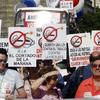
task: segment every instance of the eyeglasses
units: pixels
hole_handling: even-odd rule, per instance
[[[0,63],[6,63],[7,61],[8,60],[0,59]]]
[[[95,68],[99,67],[100,69],[100,64],[92,64],[93,68]]]

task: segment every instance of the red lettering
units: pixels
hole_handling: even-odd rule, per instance
[[[36,53],[42,53],[42,49],[38,49],[37,48]]]

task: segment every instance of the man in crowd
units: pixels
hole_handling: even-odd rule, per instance
[[[7,61],[8,57],[7,52],[5,49],[1,48],[0,49],[0,98],[3,98],[1,97],[6,98],[13,98],[15,91],[16,90],[18,95],[15,97],[20,98],[27,98],[27,95],[24,89],[23,83],[23,79],[22,81],[20,74],[15,70],[8,69],[6,66],[7,65]]]
[[[64,88],[62,93],[64,98],[74,98],[78,87],[82,81],[92,76],[93,74],[91,70],[92,65],[91,64],[92,62],[94,61],[90,59],[90,64],[88,65],[86,66],[82,66],[80,67],[75,71],[74,72],[70,77],[69,84],[68,82]],[[95,57],[99,55],[100,53],[99,51],[94,51],[90,54],[94,57]]]
[[[94,51],[90,56],[90,60],[92,67],[91,65],[91,70],[93,74],[90,78],[88,78],[82,82],[78,88],[78,89],[75,96],[77,98],[82,98],[89,97],[90,99],[90,97],[99,95],[100,97],[100,51],[97,56],[92,56],[96,53]]]

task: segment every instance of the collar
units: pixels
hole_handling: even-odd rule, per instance
[[[5,75],[5,74],[7,70],[6,68],[4,71],[0,72],[0,75]]]
[[[87,81],[83,84],[88,85],[93,85],[94,81],[93,83],[93,77],[91,77],[85,80]]]

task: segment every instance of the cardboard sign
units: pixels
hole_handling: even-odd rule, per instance
[[[8,34],[9,32],[9,58],[8,60],[9,66],[18,67],[32,67],[36,66],[36,32],[34,28],[18,27],[10,27],[9,30]]]
[[[0,48],[3,48],[7,50],[8,52],[8,45],[9,47],[8,42],[8,38],[0,38]]]
[[[94,30],[96,31],[92,31],[92,40],[93,50],[100,51],[100,30]]]
[[[70,66],[73,67],[86,66],[88,63],[89,65],[89,56],[91,52],[92,47],[89,46],[91,46],[90,42],[91,44],[90,37],[90,33],[83,33],[85,34],[81,33],[83,34],[72,34],[67,36],[68,43],[69,49],[69,54],[70,62]]]
[[[66,37],[65,39],[66,35],[66,25],[64,24],[56,24],[54,25],[46,25],[43,29],[43,42],[41,43],[43,43],[42,47],[43,51],[43,57],[42,55],[43,59],[66,59]]]

